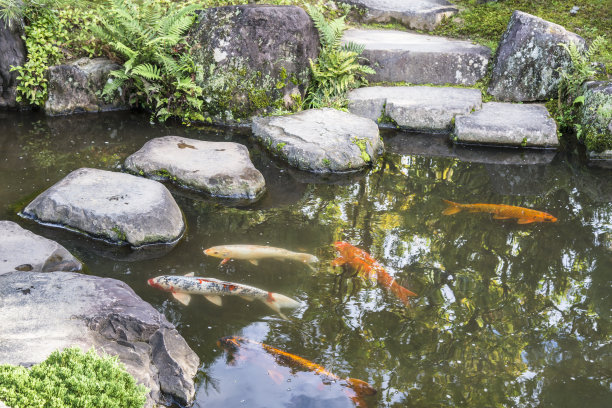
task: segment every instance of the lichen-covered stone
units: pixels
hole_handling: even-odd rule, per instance
[[[339,0],[343,2],[357,7],[362,12],[356,14],[363,23],[399,23],[409,28],[414,29],[431,30],[441,23],[444,18],[449,18],[457,13],[458,9],[449,2],[445,0]]]
[[[17,108],[21,105],[16,101],[17,91],[16,92],[18,71],[11,71],[11,66],[20,66],[24,64],[26,59],[26,53],[24,40],[22,38],[23,34],[23,24],[21,21],[17,22],[12,22],[8,27],[1,18],[0,21],[0,109],[12,109]]]
[[[23,211],[24,215],[44,224],[57,225],[116,243],[128,243],[134,246],[157,243],[175,243],[182,235],[185,228],[182,213],[168,190],[159,182],[123,173],[87,168],[82,168],[72,172],[38,196]]]
[[[67,250],[63,246],[56,242],[33,233],[20,227],[18,224],[10,221],[0,221],[0,274],[12,271],[30,271],[37,272],[60,271],[80,271],[82,267],[81,263]]]
[[[580,127],[579,136],[584,142],[588,149],[597,156],[603,156],[599,153],[612,149],[612,81],[602,81],[598,82],[590,82],[584,85],[584,102],[580,111]]]
[[[429,84],[442,85],[447,84],[472,85],[485,76],[491,52],[489,48],[466,41],[393,30],[380,30],[350,29],[344,33],[342,41],[355,43],[365,46],[363,56],[377,73],[367,76],[371,82],[406,82],[414,84]]]
[[[492,95],[503,101],[544,101],[557,96],[557,92],[560,75],[558,70],[569,67],[571,63],[569,55],[559,43],[568,44],[573,41],[579,48],[585,48],[585,42],[583,38],[567,30],[561,26],[520,11],[515,11],[511,17],[507,28],[500,41],[488,91]]]
[[[127,158],[124,165],[131,172],[157,178],[167,179],[179,185],[195,189],[219,197],[254,199],[262,194],[265,188],[265,181],[263,175],[255,168],[250,159],[248,149],[243,145],[231,142],[215,142],[203,141],[175,136],[167,136],[150,140],[137,152]]]
[[[125,109],[129,109],[128,105],[119,94],[110,102],[105,101],[101,96],[104,87],[111,71],[121,69],[119,65],[105,58],[82,58],[67,64],[51,66],[47,72],[48,82],[48,98],[45,104],[45,112],[49,115],[57,115],[84,112],[96,112]]]
[[[263,114],[277,108],[291,109],[303,99],[309,82],[309,59],[316,59],[319,45],[318,33],[311,19],[303,9],[295,6],[242,5],[211,8],[200,11],[198,19],[188,34],[187,42],[192,46],[191,51],[195,61],[203,69],[203,77],[197,79],[197,83],[204,88],[205,109],[214,119],[229,121],[251,117],[256,114]]]
[[[254,118],[252,126],[254,137],[273,154],[297,168],[306,171],[327,173],[352,171],[360,169],[372,163],[383,152],[384,148],[376,123],[372,120],[330,108],[306,110],[293,115]]]
[[[42,362],[55,350],[78,345],[83,351],[94,347],[98,352],[117,356],[137,382],[150,389],[145,407],[150,408],[169,404],[174,397],[183,405],[192,403],[195,393],[193,378],[197,372],[199,359],[172,325],[165,317],[134,293],[132,289],[121,281],[69,272],[36,273],[32,272],[11,272],[0,276],[0,364],[24,365],[28,366]]]

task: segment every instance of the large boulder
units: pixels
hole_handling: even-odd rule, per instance
[[[317,59],[319,43],[318,34],[311,19],[303,9],[295,6],[241,5],[205,9],[199,12],[199,17],[187,36],[194,59],[204,72],[204,77],[197,80],[198,84],[203,87],[206,100],[205,109],[214,119],[230,121],[268,112],[277,108],[291,109],[303,99],[309,80],[310,68],[309,59]]]
[[[362,11],[356,14],[363,23],[398,23],[412,29],[432,30],[445,18],[451,17],[458,12],[458,9],[449,2],[445,0],[339,0],[343,2],[354,6]]]
[[[82,168],[72,172],[38,196],[23,211],[24,215],[44,224],[57,225],[116,243],[128,243],[134,246],[157,243],[175,243],[182,235],[185,228],[182,213],[168,190],[159,182],[127,174],[88,168]]]
[[[121,69],[121,66],[105,58],[83,58],[66,64],[50,67],[47,73],[48,83],[48,98],[45,104],[45,112],[49,115],[56,115],[83,112],[95,112],[126,109],[130,108],[122,96],[115,96],[112,101],[107,101],[102,98],[101,94],[108,79],[111,71]]]
[[[0,109],[11,109],[20,107],[16,100],[16,96],[17,78],[18,74],[15,70],[11,72],[11,66],[20,66],[25,63],[26,53],[24,40],[22,39],[23,33],[22,22],[12,22],[7,26],[1,18],[0,21]]]
[[[175,398],[183,404],[191,403],[195,393],[193,379],[199,364],[199,359],[172,325],[166,318],[138,296],[124,283],[114,279],[91,276],[68,272],[37,273],[33,272],[12,272],[0,276],[0,364],[7,364],[28,366],[42,362],[55,350],[75,346],[88,351],[92,346],[99,352],[116,355],[138,382],[150,389],[146,406],[151,407],[172,402],[166,397]]]
[[[584,85],[584,102],[580,111],[580,122],[581,128],[580,137],[585,143],[593,158],[607,156],[600,153],[608,150],[607,157],[612,153],[612,81],[599,81],[597,82],[589,82]]]
[[[219,197],[254,199],[262,194],[265,188],[265,181],[263,176],[254,166],[250,159],[248,150],[244,145],[231,142],[209,142],[175,136],[167,136],[150,140],[138,151],[127,158],[124,165],[129,171],[138,174],[170,180],[178,185],[187,187]]]
[[[0,221],[0,274],[12,271],[32,271],[37,272],[60,271],[79,271],[82,267],[81,263],[67,250],[61,245],[56,242],[40,236],[22,228],[17,224],[10,221]]]
[[[544,101],[557,96],[557,92],[560,75],[558,70],[569,67],[571,63],[570,57],[564,48],[558,44],[565,44],[574,43],[580,48],[585,48],[585,42],[583,38],[567,30],[561,26],[520,11],[515,11],[511,17],[507,28],[500,41],[488,91],[492,95],[503,101]]]
[[[376,123],[370,119],[329,108],[306,110],[293,115],[254,118],[252,127],[254,137],[274,155],[287,162],[292,166],[301,170],[324,173],[354,171],[369,165],[383,152],[384,148]]]

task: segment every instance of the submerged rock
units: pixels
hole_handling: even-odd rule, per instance
[[[449,18],[458,12],[458,9],[449,2],[445,0],[340,0],[341,2],[353,5],[364,11],[359,14],[359,19],[365,23],[392,23],[397,22],[409,28],[416,29],[432,30],[445,18]]]
[[[244,198],[254,199],[262,194],[265,188],[265,181],[262,174],[255,168],[249,157],[248,149],[243,145],[231,142],[209,142],[175,136],[167,136],[150,140],[137,152],[128,157],[125,162],[125,166],[129,171],[151,177],[159,177],[170,180],[177,184],[205,192],[217,197]]]
[[[384,148],[376,123],[372,120],[330,108],[306,110],[293,115],[254,118],[252,125],[254,137],[273,154],[297,168],[303,170],[315,172],[338,172],[358,170],[372,163],[383,152]]]
[[[342,38],[343,42],[353,42],[364,46],[365,50],[362,55],[377,73],[367,77],[374,82],[406,82],[414,84],[431,84],[440,85],[449,84],[472,85],[485,76],[491,52],[489,48],[466,41],[393,30],[380,30],[350,29],[345,32]]]
[[[520,147],[555,147],[559,146],[556,123],[550,116],[545,106],[534,104],[518,104],[492,102],[483,104],[481,110],[469,115],[456,116],[453,139],[459,142],[496,145],[502,145]]]
[[[48,98],[45,104],[45,112],[49,115],[57,115],[84,112],[96,112],[125,109],[129,109],[128,105],[120,96],[115,96],[113,100],[108,102],[101,97],[101,93],[108,79],[111,71],[121,69],[119,65],[105,58],[83,58],[66,64],[50,67],[47,73],[48,81]]]
[[[30,271],[37,272],[60,271],[80,271],[82,267],[81,263],[67,250],[61,245],[56,242],[33,233],[20,227],[18,224],[10,221],[0,221],[0,274],[12,271]]]
[[[482,102],[481,91],[474,89],[443,87],[407,86],[399,87],[367,87],[354,90],[348,93],[348,108],[351,113],[377,121],[384,125],[394,124],[404,129],[439,132],[451,130],[456,114],[468,114],[474,110],[480,109]]]
[[[185,227],[181,211],[168,190],[159,182],[127,174],[88,168],[82,168],[72,172],[37,197],[23,210],[23,214],[45,224],[53,224],[117,243],[128,243],[134,246],[156,243],[175,243],[182,235]]]
[[[197,83],[203,87],[206,100],[205,108],[211,116],[223,119],[247,118],[253,115],[268,112],[279,107],[291,108],[302,101],[309,82],[310,68],[309,59],[317,59],[319,43],[318,34],[311,19],[304,10],[296,6],[241,5],[211,8],[199,11],[199,18],[190,30],[187,40],[192,47],[192,55],[197,64],[201,66],[205,74]]]
[[[585,42],[583,38],[567,30],[561,26],[520,11],[515,11],[511,17],[507,28],[500,41],[488,91],[492,95],[503,101],[544,101],[557,96],[558,85],[560,78],[559,69],[569,67],[571,63],[569,55],[559,43],[568,44],[573,41],[579,48],[585,48]]]
[[[199,359],[172,325],[166,318],[138,296],[124,283],[114,279],[91,276],[68,272],[37,273],[33,272],[12,272],[0,276],[0,364],[6,364],[30,366],[44,361],[54,350],[77,346],[84,350],[94,347],[97,351],[117,356],[139,383],[150,389],[146,406],[151,407],[170,403],[163,394],[176,399],[184,405],[192,402],[195,392],[193,380],[199,364]]]
[[[0,20],[0,109],[11,109],[18,108],[21,104],[16,101],[17,93],[17,81],[18,71],[11,71],[11,66],[20,66],[24,64],[26,59],[25,41],[21,38],[24,34],[22,21],[13,21],[8,27],[2,18]]]

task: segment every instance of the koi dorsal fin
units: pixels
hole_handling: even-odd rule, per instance
[[[184,275],[184,276],[188,277],[192,277],[194,276],[194,272],[190,272]]]

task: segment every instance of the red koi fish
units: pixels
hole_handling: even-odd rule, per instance
[[[366,407],[365,403],[362,399],[362,397],[376,394],[377,390],[365,381],[352,378],[342,378],[330,372],[322,366],[301,357],[270,346],[269,345],[238,336],[222,337],[217,343],[219,347],[225,348],[228,352],[237,352],[242,346],[251,345],[255,345],[260,347],[273,356],[278,363],[292,368],[296,367],[307,371],[311,371],[325,378],[330,381],[338,381],[341,385],[351,389],[351,393],[347,394],[356,405]]]
[[[405,288],[397,283],[394,278],[387,273],[382,265],[375,260],[371,255],[347,242],[339,241],[334,243],[335,248],[339,253],[339,257],[332,261],[332,266],[348,265],[359,273],[363,277],[372,281],[376,281],[382,286],[396,296],[404,305],[409,306],[409,297],[415,297],[419,295]]]
[[[471,212],[484,212],[494,214],[493,219],[509,219],[516,218],[518,224],[526,224],[536,222],[556,222],[557,218],[547,213],[517,206],[493,204],[484,204],[480,203],[474,204],[461,204],[446,200],[443,200],[449,207],[443,211],[443,215],[450,215],[455,214],[465,209]]]

